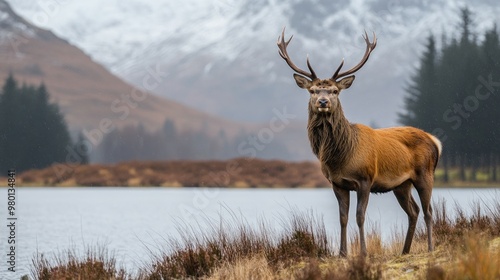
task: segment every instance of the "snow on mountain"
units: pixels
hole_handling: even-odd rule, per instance
[[[78,133],[84,130],[93,131],[101,126],[102,120],[112,120],[113,126],[120,127],[140,124],[149,131],[156,131],[162,128],[166,119],[172,122],[180,131],[202,131],[208,135],[218,135],[222,130],[228,138],[234,137],[242,131],[246,131],[252,128],[235,122],[202,112],[178,103],[146,92],[139,95],[137,91],[147,91],[145,87],[134,87],[112,74],[100,64],[96,63],[78,48],[59,38],[50,31],[37,27],[16,14],[4,0],[0,0],[0,62],[0,76],[3,80],[11,72],[19,83],[37,85],[43,82],[49,90],[52,101],[58,104],[72,133]],[[148,81],[154,81],[154,76],[150,73]]]
[[[295,35],[289,49],[293,60],[304,67],[307,53],[315,69],[322,77],[329,77],[344,56],[347,68],[357,63],[364,52],[364,43],[361,37],[363,30],[377,32],[378,44],[369,61],[358,74],[354,86],[342,95],[344,109],[350,121],[383,125],[394,125],[404,97],[404,86],[418,62],[418,57],[427,36],[432,33],[438,36],[443,32],[455,32],[459,21],[458,12],[467,2],[453,0],[419,1],[350,0],[345,3],[322,0],[309,1],[301,0],[284,1],[268,0],[189,0],[180,2],[171,0],[85,1],[57,0],[9,0],[16,11],[36,25],[47,28],[81,48],[93,58],[130,83],[142,85],[144,74],[155,70],[162,79],[162,85],[153,90],[158,94],[202,110],[235,120],[254,121],[268,121],[273,116],[273,108],[287,107],[287,111],[305,120],[308,95],[295,86],[290,70],[277,54],[276,40],[283,26],[287,26],[287,36]],[[477,21],[475,25],[479,33],[491,27],[494,22],[499,23],[500,4],[493,0],[479,0],[471,7]]]
[[[37,30],[28,23],[13,12],[10,8],[6,2],[0,1],[0,26],[1,30],[0,35],[0,42],[8,41],[12,42],[15,36],[21,35],[25,38],[31,38],[36,36]]]

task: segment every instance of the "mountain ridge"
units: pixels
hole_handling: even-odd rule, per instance
[[[267,123],[249,123],[237,122],[191,108],[174,100],[169,100],[158,96],[150,91],[156,87],[163,87],[160,83],[165,76],[163,69],[153,66],[145,66],[141,85],[135,86],[125,82],[111,73],[78,48],[48,30],[36,27],[16,14],[5,1],[0,0],[0,57],[2,61],[0,65],[0,79],[4,80],[11,72],[19,83],[36,85],[43,83],[49,92],[51,101],[57,103],[73,135],[82,132],[84,137],[92,144],[93,160],[102,161],[102,153],[99,148],[104,138],[117,129],[133,126],[141,126],[151,133],[156,133],[163,129],[166,121],[172,122],[177,133],[192,135],[199,133],[205,137],[211,137],[215,139],[221,135],[233,142],[240,141],[242,146],[246,147],[252,134],[257,135],[260,130],[268,127]],[[298,159],[311,158],[306,149],[285,147],[294,145],[298,142],[282,144],[282,141],[277,141],[268,148],[279,146],[284,153],[265,153],[260,150],[254,156],[265,157],[276,157]],[[272,135],[274,140],[283,137],[296,138],[296,125],[287,124],[287,128]],[[237,157],[244,155],[235,148],[227,153]],[[276,112],[283,112],[284,108],[279,107]],[[307,149],[307,145],[299,145]],[[294,151],[295,156],[288,151]]]
[[[136,87],[125,82],[109,73],[107,69],[96,63],[81,50],[55,35],[51,31],[36,27],[14,13],[6,2],[0,0],[0,10],[3,14],[0,21],[2,26],[0,52],[4,63],[0,64],[0,73],[5,77],[10,72],[23,83],[34,84],[44,83],[51,94],[51,99],[58,103],[70,127],[77,129],[94,128],[102,118],[112,119],[119,125],[136,124],[140,121],[143,125],[152,130],[160,128],[165,119],[175,119],[179,127],[183,127],[184,120],[171,116],[182,112],[188,118],[198,118],[221,123],[220,126],[226,126],[230,129],[235,123],[224,119],[194,110],[177,102],[165,100],[147,91],[153,85],[158,85],[157,81],[162,78],[160,70],[147,68],[148,74],[144,76],[144,83],[142,87]],[[110,107],[100,111],[107,111],[107,115],[100,114],[92,118],[85,110],[92,110],[91,105]],[[159,114],[154,116],[148,110]],[[160,106],[166,106],[164,111]]]
[[[181,6],[170,0],[156,1],[129,1],[125,4],[115,0],[103,4],[97,1],[65,2],[54,8],[50,21],[45,24],[79,46],[118,75],[133,84],[140,84],[145,67],[158,65],[170,74],[155,92],[184,104],[193,104],[199,110],[240,121],[268,121],[272,116],[272,108],[284,106],[305,121],[308,96],[297,89],[291,77],[291,71],[277,54],[276,40],[283,26],[287,26],[287,36],[295,35],[290,47],[291,58],[300,66],[304,66],[306,55],[310,54],[312,64],[316,71],[330,76],[344,56],[347,68],[357,63],[363,54],[364,46],[361,36],[364,30],[376,32],[379,44],[368,62],[360,72],[353,87],[341,97],[348,118],[353,122],[374,123],[380,126],[396,125],[396,117],[402,106],[405,86],[418,62],[418,53],[422,50],[425,38],[432,32],[439,37],[442,31],[453,34],[459,21],[458,12],[468,3],[454,0],[389,2],[378,0],[354,0],[343,3],[334,3],[324,0],[310,1],[298,0],[279,2],[271,0],[251,1],[220,0],[206,1],[184,1]],[[500,12],[500,6],[492,0],[476,1],[472,9],[481,20],[475,24],[479,32],[500,21],[494,16]],[[36,14],[47,9],[34,0],[20,0],[14,5],[36,21]],[[99,12],[106,12],[106,18],[95,18]],[[78,18],[72,17],[77,12]]]

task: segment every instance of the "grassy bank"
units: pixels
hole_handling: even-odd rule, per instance
[[[500,203],[497,199],[486,206],[474,205],[470,215],[465,214],[467,209],[457,206],[456,213],[452,218],[446,211],[444,200],[434,206],[434,238],[436,250],[430,253],[426,251],[425,233],[421,226],[416,234],[411,254],[400,256],[404,236],[394,232],[391,242],[383,243],[379,232],[371,230],[368,236],[368,257],[357,256],[357,235],[351,239],[350,258],[339,258],[336,254],[338,247],[327,234],[322,220],[310,213],[292,213],[282,221],[281,230],[264,222],[257,226],[250,226],[243,218],[233,214],[231,218],[218,221],[207,221],[210,229],[202,232],[187,225],[179,227],[182,239],[166,238],[164,244],[158,244],[162,249],[132,275],[117,267],[115,257],[104,248],[94,248],[81,255],[68,251],[49,257],[40,254],[33,259],[32,276],[36,279],[220,279],[500,279]]]

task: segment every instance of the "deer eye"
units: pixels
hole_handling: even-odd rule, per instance
[[[314,94],[314,91],[313,90],[309,90],[310,94]]]
[[[338,90],[333,90],[334,95],[335,94],[338,94]]]

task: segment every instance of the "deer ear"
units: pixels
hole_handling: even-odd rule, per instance
[[[352,84],[355,78],[354,74],[353,76],[349,76],[344,78],[337,83],[340,89],[345,89],[349,88]]]
[[[293,76],[297,84],[300,88],[306,89],[310,86],[311,82],[310,80],[305,77],[302,76],[297,74],[294,74]]]

